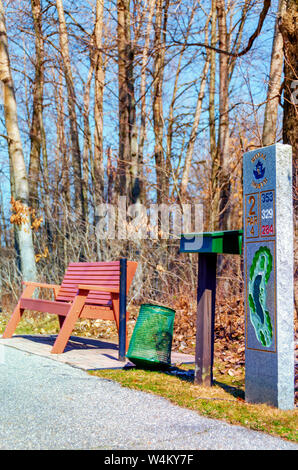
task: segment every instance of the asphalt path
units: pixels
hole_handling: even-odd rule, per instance
[[[165,399],[142,392],[127,389],[114,382],[92,376],[77,368],[6,346],[0,345],[0,450],[61,450],[65,449],[106,450],[239,450],[243,449],[256,450],[297,450],[298,446],[294,443],[219,421],[203,417],[194,412],[174,405]]]

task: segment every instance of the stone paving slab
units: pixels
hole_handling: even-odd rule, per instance
[[[25,352],[41,356],[85,370],[106,369],[121,369],[129,367],[134,367],[134,364],[128,360],[122,362],[118,360],[118,344],[105,340],[100,340],[91,338],[71,336],[63,354],[51,354],[52,347],[56,339],[57,335],[16,335],[8,339],[1,339],[0,344],[15,348]],[[172,351],[171,358],[172,365],[181,364],[190,364],[195,362],[194,356]]]

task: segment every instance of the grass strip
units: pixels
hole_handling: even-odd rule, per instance
[[[171,372],[164,372],[141,369],[113,370],[103,370],[91,371],[90,373],[98,377],[115,381],[126,387],[147,392],[166,398],[176,405],[196,411],[200,414],[215,419],[219,419],[231,424],[244,426],[250,429],[267,433],[291,441],[298,442],[298,410],[280,410],[264,404],[249,404],[244,401],[244,368],[239,377],[231,377],[227,374],[220,374],[221,363],[216,363],[214,369],[215,377],[220,376],[220,380],[215,380],[214,386],[210,388],[194,385],[193,376],[188,367],[181,367]]]

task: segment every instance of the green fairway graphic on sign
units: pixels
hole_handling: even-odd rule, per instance
[[[270,347],[272,343],[273,332],[272,331],[272,325],[269,312],[266,308],[266,303],[267,293],[266,288],[272,269],[272,255],[269,248],[265,246],[261,246],[256,252],[253,258],[249,273],[248,294],[248,299],[250,314],[250,319],[255,331],[256,337],[261,344],[266,347]]]

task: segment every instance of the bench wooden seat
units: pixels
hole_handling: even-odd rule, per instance
[[[57,337],[51,352],[58,354],[63,352],[76,322],[80,318],[114,320],[119,333],[120,292],[122,288],[127,294],[131,285],[137,266],[137,262],[127,261],[126,288],[120,285],[124,278],[120,276],[120,261],[112,262],[70,263],[64,277],[61,286],[57,285],[32,282],[24,282],[25,288],[3,334],[3,338],[11,338],[25,310],[30,310],[58,315],[60,327],[60,331]],[[51,289],[54,293],[54,301],[31,298],[36,287]],[[126,312],[126,322],[129,317]]]

